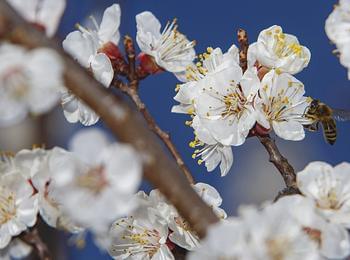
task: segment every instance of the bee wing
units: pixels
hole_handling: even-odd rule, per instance
[[[350,121],[350,111],[346,110],[338,109],[334,109],[333,112],[333,118],[338,121]]]

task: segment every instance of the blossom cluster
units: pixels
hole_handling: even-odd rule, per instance
[[[241,146],[250,134],[266,134],[272,130],[281,138],[295,141],[302,140],[305,135],[303,126],[313,123],[303,115],[310,104],[311,99],[306,97],[303,83],[293,76],[307,66],[310,60],[310,51],[299,43],[295,36],[284,33],[281,27],[275,25],[262,31],[256,42],[250,45],[248,51],[248,69],[244,72],[240,66],[238,48],[234,45],[224,54],[220,48],[208,48],[207,52],[199,56],[198,63],[187,68],[187,82],[177,86],[177,95],[173,98],[181,104],[173,107],[172,111],[178,113],[186,113],[191,115],[191,121],[187,123],[194,129],[195,140],[189,144],[195,149],[193,158],[199,157],[198,164],[204,162],[208,171],[212,171],[220,164],[221,175],[224,176],[228,173],[233,162],[232,146]]]
[[[107,248],[107,244],[103,244],[103,239],[113,221],[119,217],[124,216],[138,206],[132,197],[140,185],[142,173],[141,158],[130,146],[118,143],[110,143],[105,135],[95,129],[88,129],[78,133],[71,141],[69,151],[56,147],[50,150],[38,148],[30,150],[22,150],[15,155],[4,154],[0,163],[0,254],[15,256],[24,250],[28,254],[31,250],[25,250],[26,245],[18,239],[14,239],[24,231],[36,224],[38,214],[49,226],[67,231],[74,234],[82,234],[88,230],[94,234],[97,242],[102,247]],[[129,161],[133,162],[130,166]]]
[[[350,255],[350,242],[348,230],[349,226],[350,163],[342,163],[334,167],[323,162],[312,162],[305,169],[297,174],[297,183],[302,195],[292,195],[281,198],[276,203],[268,203],[259,209],[250,205],[240,208],[240,217],[231,217],[211,227],[208,235],[197,250],[189,254],[188,259],[193,260],[212,259],[305,259],[344,259]]]
[[[350,24],[350,0],[340,0],[338,5],[336,5],[333,11],[329,16],[326,21],[325,28],[327,34],[330,40],[335,44],[337,49],[336,52],[338,55],[339,53],[340,63],[348,69],[348,77],[350,80],[350,54],[349,50],[350,44],[350,36],[349,32]]]

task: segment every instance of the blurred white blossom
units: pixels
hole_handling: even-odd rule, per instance
[[[47,112],[56,105],[59,99],[63,84],[63,65],[59,56],[54,51],[44,48],[39,48],[32,50],[27,50],[21,46],[5,43],[0,44],[0,126],[7,126],[18,122],[24,118],[29,113],[35,115],[39,115]]]
[[[304,96],[305,92],[303,83],[288,73],[279,73],[274,70],[272,70],[263,77],[259,91],[259,95],[255,98],[254,105],[257,112],[257,122],[266,129],[273,129],[278,136],[283,139],[296,141],[304,139],[305,134],[303,125],[310,125],[312,122],[304,117],[305,112],[310,104],[311,99]]]
[[[300,45],[298,39],[293,35],[283,33],[282,28],[279,26],[275,25],[260,32],[257,42],[250,45],[248,51],[248,66],[255,66],[257,61],[261,65],[271,69],[276,69],[282,72],[293,74],[297,73],[307,66],[310,60],[311,56],[309,49],[304,46]]]
[[[287,216],[296,220],[302,227],[304,231],[318,246],[321,254],[325,257],[332,259],[342,259],[350,254],[350,243],[348,231],[343,226],[329,222],[321,215],[317,213],[315,202],[311,199],[298,195],[281,197],[275,204],[270,205],[264,210],[284,210],[286,215]]]
[[[84,67],[92,71],[94,77],[106,87],[109,87],[113,78],[114,74],[110,56],[117,57],[120,55],[119,50],[117,46],[119,42],[120,38],[119,30],[121,14],[121,10],[118,4],[114,4],[105,10],[100,26],[92,16],[91,19],[95,27],[94,29],[87,29],[79,25],[78,26],[79,30],[69,33],[63,43],[63,48],[69,53]],[[84,125],[94,125],[99,119],[98,115],[94,112],[81,101],[68,91],[65,91],[62,96],[62,104],[65,116],[68,121],[72,123],[80,122]]]
[[[298,187],[302,193],[304,195],[315,201],[317,207],[320,213],[331,222],[341,224],[350,229],[350,164],[346,162],[340,164],[334,167],[324,162],[312,162],[303,170],[297,174],[297,183]]]
[[[14,158],[14,164],[18,171],[30,182],[34,189],[37,195],[38,201],[39,212],[41,216],[46,223],[52,227],[57,227],[57,223],[59,218],[61,214],[57,197],[53,195],[54,191],[51,184],[50,185],[51,180],[50,171],[48,163],[48,159],[51,151],[45,151],[47,150],[36,148],[38,149],[28,150],[24,149],[17,153]]]
[[[194,253],[190,253],[188,259],[192,260],[201,259],[215,260],[226,259],[244,259],[248,260],[255,259],[284,259],[288,260],[295,259],[321,259],[317,249],[317,244],[310,239],[298,222],[287,214],[288,205],[283,203],[283,207],[273,207],[273,209],[258,210],[252,207],[247,207],[242,210],[240,218],[230,218],[223,222],[221,222],[210,227],[207,237],[202,241],[201,245]]]
[[[66,5],[66,0],[7,0],[15,9],[17,11],[28,21],[36,25],[39,27],[43,27],[48,37],[52,37],[56,32],[58,27]]]
[[[254,258],[250,258],[244,257],[244,253],[249,254],[246,243],[245,238],[245,227],[238,219],[234,218],[230,218],[226,221],[220,222],[210,227],[209,228],[208,233],[205,239],[201,243],[200,247],[193,252],[189,253],[187,260],[209,260],[232,259],[240,259],[245,260],[252,259]]]
[[[329,39],[337,46],[337,51],[340,55],[340,63],[348,69],[348,79],[350,79],[350,69],[349,71],[350,65],[350,0],[340,0],[338,5],[336,5],[333,11],[329,16],[326,21],[325,26],[325,30]]]
[[[111,144],[106,142],[102,132],[96,129],[90,129],[84,130],[76,134],[72,141],[72,151],[70,152],[57,148],[52,151],[49,162],[50,169],[52,172],[52,182],[62,205],[62,209],[74,222],[92,230],[96,232],[104,232],[109,229],[109,225],[117,218],[128,213],[136,206],[132,201],[133,195],[140,184],[142,175],[141,166],[141,160],[134,150],[128,145],[116,143]]]
[[[16,238],[18,239],[13,239],[9,244],[8,246],[3,249],[0,249],[0,259],[2,260],[21,259],[27,257],[28,257],[32,250],[32,247],[23,242],[20,239]]]
[[[149,73],[154,73],[162,69],[166,70],[173,73],[181,75],[189,65],[191,65],[195,57],[195,51],[194,49],[195,41],[189,41],[185,36],[177,30],[176,18],[172,23],[168,22],[161,33],[161,25],[157,18],[149,11],[145,11],[136,16],[137,28],[137,42],[141,50],[146,56],[142,55],[139,57],[142,67]],[[154,62],[161,68],[157,68]]]

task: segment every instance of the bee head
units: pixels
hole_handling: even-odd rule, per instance
[[[319,105],[320,101],[316,99],[312,100],[312,102],[310,103],[310,107],[308,107],[312,110],[316,109]]]

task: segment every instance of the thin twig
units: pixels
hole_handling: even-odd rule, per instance
[[[162,130],[157,124],[145,105],[140,98],[136,89],[130,87],[122,82],[119,82],[114,85],[128,95],[132,100],[145,119],[149,127],[163,142],[169,150],[184,174],[190,183],[194,185],[194,180],[191,173],[185,164],[180,154],[174,144],[172,143],[170,135]]]
[[[264,136],[259,136],[258,134],[258,137],[260,141],[263,145],[269,154],[270,155],[269,159],[271,163],[273,163],[280,173],[283,178],[287,188],[293,188],[297,189],[296,180],[296,175],[294,169],[288,161],[280,152],[274,140],[268,135]]]
[[[240,49],[239,54],[240,61],[240,65],[243,71],[243,72],[247,70],[248,63],[247,60],[247,56],[249,44],[248,41],[248,36],[245,30],[241,29],[239,29],[237,33],[238,41]]]
[[[139,80],[136,73],[135,60],[135,51],[132,38],[128,36],[125,36],[124,41],[124,45],[126,54],[128,61],[129,71],[127,75],[127,77],[130,83],[130,87],[134,89],[136,89],[138,88]]]
[[[33,229],[26,231],[18,237],[23,241],[23,242],[33,247],[34,250],[36,254],[40,260],[51,260],[52,258],[48,249],[46,245],[42,240],[37,229],[38,228],[33,228]]]
[[[64,63],[66,69],[65,73],[66,87],[93,109],[110,128],[113,133],[120,141],[129,143],[143,156],[144,162],[144,172],[145,178],[163,193],[170,203],[174,205],[182,216],[189,222],[192,228],[200,237],[204,237],[209,226],[219,220],[212,210],[198,195],[191,186],[176,163],[167,156],[162,147],[148,128],[137,112],[130,108],[127,103],[119,99],[98,82],[83,68],[75,61],[64,52],[59,44],[53,40],[47,39],[45,35],[26,22],[7,4],[6,0],[0,0],[0,19],[6,26],[0,25],[0,36],[7,36],[6,40],[21,44],[30,48],[41,47],[47,47],[56,51]]]
[[[129,36],[125,36],[124,40],[124,44],[126,55],[128,60],[129,70],[127,77],[129,81],[128,85],[117,79],[111,84],[113,85],[121,90],[131,98],[134,103],[145,119],[150,129],[161,139],[172,155],[186,177],[191,184],[194,184],[194,180],[191,173],[185,164],[182,158],[175,145],[172,143],[170,135],[161,129],[152,116],[148,110],[146,106],[142,101],[138,93],[139,78],[136,73],[135,62],[135,51],[133,41]]]

